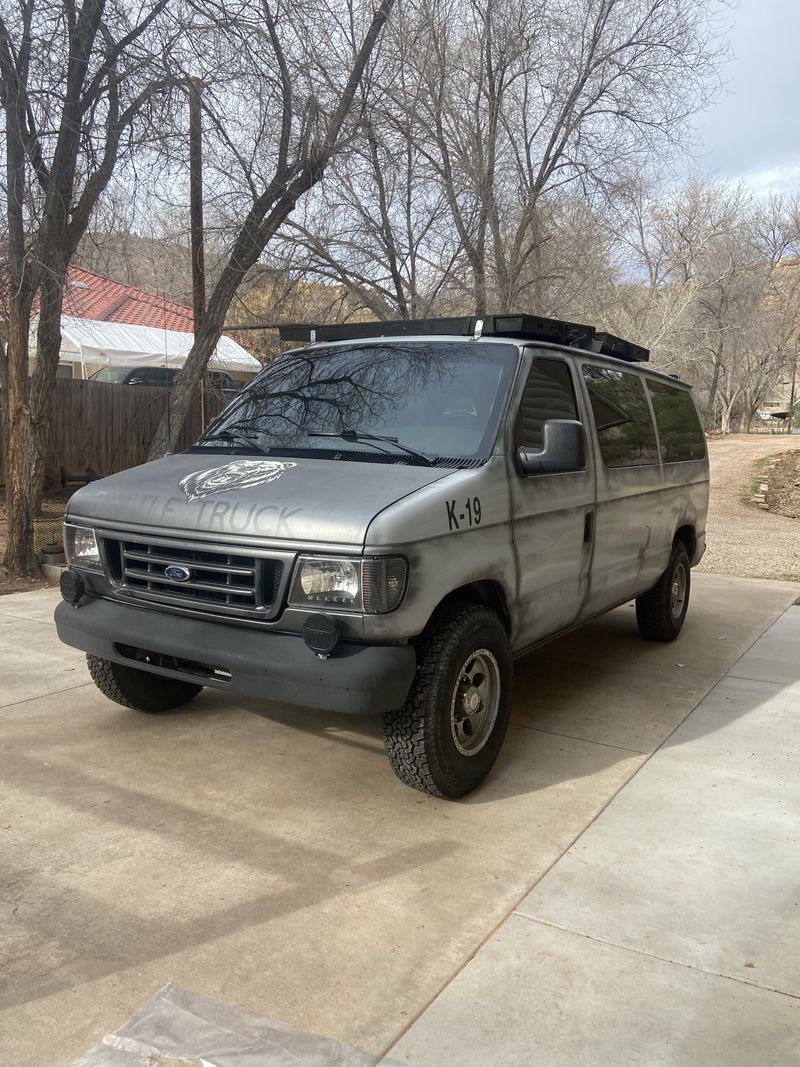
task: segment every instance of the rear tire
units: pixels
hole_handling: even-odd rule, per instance
[[[199,694],[203,687],[196,684],[163,677],[87,654],[87,663],[91,677],[98,689],[111,700],[123,706],[150,713],[158,713],[183,705]]]
[[[641,635],[647,640],[665,642],[673,641],[681,631],[688,609],[691,581],[690,563],[685,545],[678,541],[674,543],[669,564],[661,577],[651,590],[636,599],[636,618]]]
[[[480,605],[458,604],[433,620],[417,645],[418,665],[414,682],[404,707],[384,716],[384,744],[394,772],[405,784],[434,796],[453,799],[470,792],[484,780],[495,761],[505,735],[509,719],[513,671],[511,654],[506,631],[495,613]]]

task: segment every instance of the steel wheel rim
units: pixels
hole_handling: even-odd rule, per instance
[[[493,731],[500,705],[500,670],[495,656],[488,649],[482,648],[471,653],[464,662],[458,674],[451,701],[450,716],[451,737],[458,752],[467,757],[474,756],[484,748]]]
[[[672,580],[670,598],[672,615],[673,619],[678,619],[683,612],[686,602],[687,588],[688,582],[686,568],[682,562],[676,569]]]

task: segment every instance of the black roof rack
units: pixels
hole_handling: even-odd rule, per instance
[[[598,330],[588,325],[524,314],[478,316],[365,322],[327,325],[294,324],[278,327],[281,341],[314,343],[394,336],[458,335],[476,338],[491,336],[543,341],[586,349],[630,362],[646,362],[649,358],[649,350]]]
[[[595,352],[612,356],[630,362],[649,362],[649,350],[644,347],[599,330],[593,336],[590,347]]]

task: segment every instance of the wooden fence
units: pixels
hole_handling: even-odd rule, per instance
[[[57,378],[47,466],[53,469],[63,468],[70,473],[92,469],[104,476],[145,462],[148,450],[167,405],[169,390],[164,388]],[[178,450],[187,447],[201,432],[200,404],[196,403],[181,431],[173,437],[172,448]],[[231,397],[206,389],[204,400],[206,423],[218,413]],[[4,457],[0,454],[0,483],[4,483],[5,466]]]

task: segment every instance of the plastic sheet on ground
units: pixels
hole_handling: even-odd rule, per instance
[[[126,1023],[73,1063],[70,1067],[374,1067],[379,1058],[315,1034],[299,1031],[283,1023],[267,1019],[194,993],[169,982]]]

